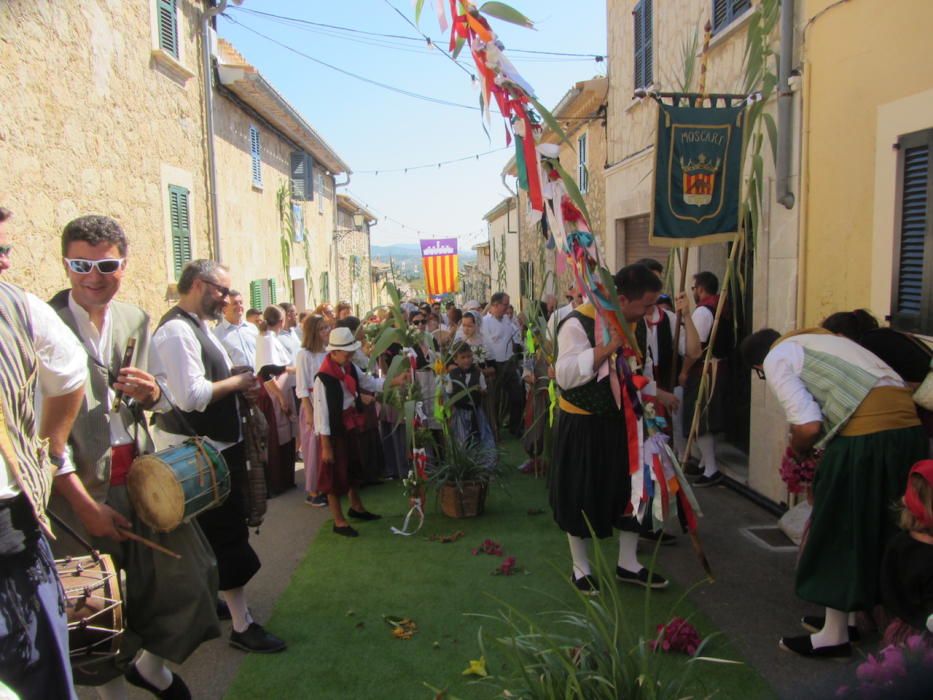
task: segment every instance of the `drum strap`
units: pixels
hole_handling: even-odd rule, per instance
[[[47,508],[47,513],[52,521],[53,521],[87,550],[95,562],[100,560],[100,552],[92,546],[88,541],[79,534],[66,522],[62,518],[58,516],[51,510]]]

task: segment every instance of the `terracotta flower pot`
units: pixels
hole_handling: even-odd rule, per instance
[[[446,516],[459,519],[478,516],[484,512],[487,492],[487,484],[480,482],[467,482],[462,485],[462,490],[451,484],[445,484],[440,487],[439,497],[442,511]]]

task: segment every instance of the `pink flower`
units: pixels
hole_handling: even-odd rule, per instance
[[[661,634],[660,640],[652,640],[649,644],[653,651],[659,648],[664,651],[680,651],[692,656],[695,655],[702,641],[695,627],[682,618],[676,617],[665,625],[658,625],[657,629]]]

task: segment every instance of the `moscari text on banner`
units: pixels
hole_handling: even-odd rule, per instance
[[[427,294],[431,296],[456,292],[458,287],[458,251],[456,238],[446,239],[420,240]]]

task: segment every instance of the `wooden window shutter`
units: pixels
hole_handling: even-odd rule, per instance
[[[634,88],[637,89],[644,86],[643,78],[644,70],[643,32],[644,0],[638,3],[633,13],[633,35],[634,57]]]
[[[275,278],[268,278],[269,298],[269,302],[271,306],[277,303],[277,284]]]
[[[176,281],[179,278],[184,267],[192,259],[190,225],[189,190],[175,185],[169,185],[169,194],[170,218],[172,247],[173,267]]]
[[[653,13],[652,0],[643,0],[644,25],[643,44],[644,81],[643,86],[647,87],[653,83]]]
[[[254,280],[249,283],[250,307],[254,309],[261,309],[262,305],[262,283],[258,280]]]
[[[261,150],[260,135],[259,131],[256,127],[251,125],[249,130],[251,161],[251,166],[252,184],[258,187],[262,187],[261,154]]]
[[[292,195],[294,199],[305,201],[312,201],[314,189],[313,182],[313,171],[312,160],[309,154],[299,151],[291,152],[291,173]]]
[[[159,46],[162,50],[176,58],[179,58],[179,44],[178,20],[176,0],[157,0]]]
[[[896,329],[927,334],[933,333],[933,216],[931,212],[931,193],[933,189],[933,170],[930,163],[933,158],[933,129],[904,136],[899,141],[899,158],[897,235],[895,277],[891,324]]]

